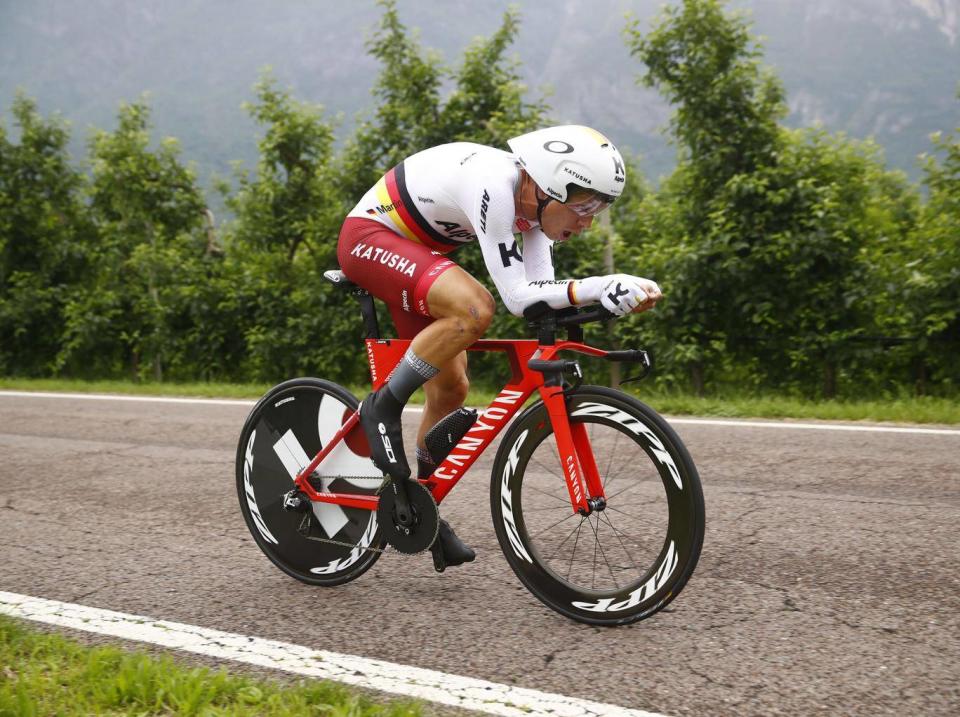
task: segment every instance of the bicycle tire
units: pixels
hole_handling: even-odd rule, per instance
[[[315,378],[296,378],[275,386],[254,406],[244,424],[238,445],[236,467],[237,491],[243,517],[259,548],[284,573],[306,584],[329,586],[338,585],[356,579],[375,563],[384,544],[374,511],[315,503],[309,513],[288,512],[282,508],[282,496],[293,488],[293,478],[337,431],[344,420],[356,410],[359,401],[349,391],[335,383]],[[367,456],[360,455],[345,441],[326,458],[319,468],[324,490],[374,494],[384,478]],[[352,546],[322,542],[316,538],[337,540]]]
[[[491,504],[495,532],[510,567],[529,591],[548,607],[573,620],[594,625],[621,625],[647,618],[667,606],[683,589],[697,565],[704,537],[705,517],[702,489],[696,467],[675,431],[653,409],[623,392],[597,386],[583,386],[567,395],[570,422],[586,424],[607,498],[607,508],[585,517],[573,513],[547,412],[542,400],[529,407],[514,421],[501,443],[492,469]],[[585,584],[590,551],[577,560],[580,537],[594,536],[592,584]],[[615,476],[612,468],[623,440],[629,459]],[[633,490],[631,501],[644,500],[642,514],[631,514],[624,495]],[[601,532],[612,547],[606,551],[601,543]],[[599,582],[597,571],[598,555],[602,558]],[[545,519],[543,514],[554,510],[553,518]],[[570,579],[576,566],[579,577]],[[550,464],[551,450],[556,464]]]

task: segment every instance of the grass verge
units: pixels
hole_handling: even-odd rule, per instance
[[[36,631],[9,617],[0,616],[0,717],[31,717],[35,715],[140,715],[281,716],[322,715],[336,717],[416,717],[423,714],[422,704],[412,701],[378,703],[345,687],[330,682],[312,681],[284,684],[231,675],[224,670],[185,667],[166,656],[158,657],[111,647],[87,647],[59,635]]]
[[[729,395],[701,398],[687,394],[660,391],[641,384],[631,384],[623,388],[664,414],[740,418],[778,418],[915,423],[960,424],[960,399],[929,397],[897,397],[874,399],[815,401],[775,395]],[[0,390],[131,394],[144,395],[251,399],[257,399],[270,388],[269,384],[168,383],[137,383],[129,381],[83,381],[60,379],[22,379],[0,378]],[[466,405],[487,406],[496,394],[490,390],[472,389]],[[361,399],[369,390],[367,386],[347,387]],[[412,402],[422,401],[422,393],[417,392]]]

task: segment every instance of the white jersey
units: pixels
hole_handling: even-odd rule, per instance
[[[569,280],[555,281],[551,252],[552,242],[535,223],[518,216],[515,198],[521,171],[513,155],[497,149],[473,143],[459,142],[434,147],[413,155],[388,172],[363,197],[348,216],[375,220],[397,233],[441,253],[447,253],[471,241],[478,241],[488,270],[505,305],[512,314],[521,315],[526,306],[545,300],[553,309],[572,305],[568,289]],[[515,237],[515,232],[522,235],[522,249]]]

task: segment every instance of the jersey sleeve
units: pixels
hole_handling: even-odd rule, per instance
[[[547,276],[544,261],[549,263],[549,278],[531,279],[528,275],[520,245],[512,231],[515,218],[515,206],[511,182],[487,182],[478,184],[471,218],[486,266],[506,307],[512,314],[520,316],[525,308],[542,300],[555,310],[573,305],[568,289],[571,280],[554,280],[552,262],[549,256],[549,239],[538,230],[539,238],[529,231],[533,241],[526,248],[532,255],[534,276]]]
[[[553,243],[538,227],[534,227],[522,233],[523,243],[523,257],[526,279],[530,281],[554,280],[555,276],[552,251]]]

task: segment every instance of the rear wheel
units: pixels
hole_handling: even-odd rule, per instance
[[[542,402],[533,405],[517,418],[502,442],[494,465],[491,488],[491,504],[497,536],[508,562],[525,586],[546,605],[572,619],[591,624],[615,625],[637,621],[658,612],[679,594],[697,565],[704,534],[704,509],[702,491],[696,468],[676,433],[652,408],[621,392],[599,387],[581,387],[568,398],[570,421],[585,427],[603,483],[607,506],[586,517],[573,512],[548,415]]]
[[[357,578],[378,559],[383,542],[374,511],[316,503],[303,513],[283,510],[283,496],[294,488],[293,479],[335,434],[357,407],[358,400],[342,386],[320,379],[298,378],[279,384],[261,399],[250,413],[243,428],[238,447],[236,467],[237,489],[243,516],[258,546],[277,567],[302,582],[319,585],[337,585]],[[323,491],[374,495],[384,478],[370,460],[366,440],[352,434],[335,448],[318,469],[317,487]]]

